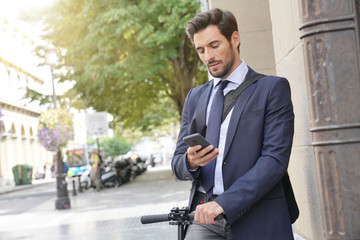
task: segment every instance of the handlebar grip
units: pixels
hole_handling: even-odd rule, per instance
[[[152,215],[142,216],[141,219],[141,223],[143,224],[147,224],[161,222],[169,221],[170,220],[169,218],[169,214],[161,214],[157,215]]]
[[[218,221],[223,219],[224,218],[224,214],[221,214],[219,215],[214,219]],[[189,212],[189,216],[190,220],[194,220],[195,212],[191,212],[190,214]]]

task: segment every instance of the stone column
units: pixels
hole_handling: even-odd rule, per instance
[[[311,128],[317,171],[320,196],[324,235],[324,239],[360,239],[360,75],[359,21],[359,0],[300,0],[302,24],[300,29],[302,33],[301,37],[304,49],[307,80],[308,96],[311,119]]]

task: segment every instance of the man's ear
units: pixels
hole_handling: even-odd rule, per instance
[[[231,42],[233,47],[237,49],[240,44],[240,36],[239,32],[235,31],[234,31],[231,37]]]

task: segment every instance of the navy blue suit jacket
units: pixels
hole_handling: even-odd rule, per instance
[[[227,133],[224,153],[223,170],[224,193],[219,196],[215,201],[221,205],[224,210],[228,221],[232,229],[233,239],[289,240],[293,238],[289,213],[286,202],[284,190],[281,179],[287,171],[292,144],[294,129],[294,117],[289,84],[285,78],[270,76],[265,76],[250,86],[242,93],[234,107]],[[190,172],[187,166],[186,153],[188,147],[181,139],[189,134],[198,133],[205,135],[206,129],[206,110],[213,83],[210,81],[205,84],[190,90],[184,105],[180,130],[172,164],[173,171],[178,179],[193,181],[190,197],[189,206],[191,206],[193,196],[199,183],[201,168],[198,177]],[[256,74],[250,67],[246,79]]]

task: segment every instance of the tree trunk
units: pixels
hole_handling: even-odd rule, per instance
[[[172,89],[173,94],[170,96],[174,101],[178,109],[179,116],[181,116],[185,100],[190,89],[195,86],[195,81],[198,70],[200,64],[200,60],[197,55],[195,51],[185,35],[182,40],[183,43],[181,48],[179,50],[179,56],[172,60],[172,64],[175,74],[176,78],[176,82],[174,85],[175,89]]]

